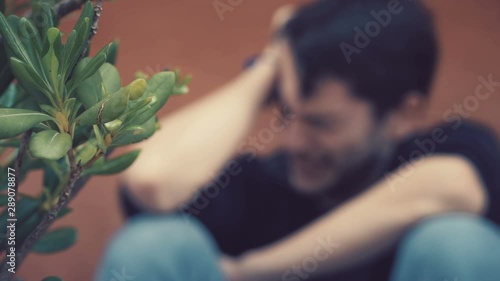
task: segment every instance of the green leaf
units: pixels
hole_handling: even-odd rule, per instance
[[[12,140],[0,141],[0,147],[9,147],[18,148],[20,145],[20,140],[18,139],[10,139]]]
[[[12,138],[32,128],[39,123],[47,120],[54,119],[50,116],[36,111],[22,109],[0,108],[0,124],[2,124],[0,127],[0,139]]]
[[[83,175],[107,175],[119,173],[123,171],[129,167],[137,158],[139,156],[140,150],[135,150],[130,152],[123,155],[117,157],[113,159],[98,163],[97,162],[88,169],[83,172]]]
[[[75,65],[77,61],[81,56],[88,38],[91,29],[90,23],[92,22],[94,15],[93,6],[91,1],[87,1],[77,22],[75,26],[73,31],[71,32],[67,42],[62,52],[62,73],[64,78],[66,79]]]
[[[6,194],[0,194],[0,207],[6,206],[8,204],[8,200],[9,196]]]
[[[70,227],[63,227],[49,232],[42,236],[36,243],[33,248],[33,251],[40,254],[48,254],[57,252],[62,251],[67,249],[76,243],[77,239],[77,229]]]
[[[75,107],[76,102],[77,102],[75,98],[70,98],[66,100],[63,105],[63,113],[67,115],[68,117]]]
[[[18,185],[20,186],[24,180],[25,180],[29,173],[33,171],[42,169],[44,164],[42,160],[40,159],[35,159],[30,156],[28,152],[24,157],[23,162],[22,168],[21,170],[20,177],[18,180]]]
[[[37,198],[27,197],[23,197],[17,202],[16,207],[16,216],[18,223],[16,231],[16,238],[24,238],[20,235],[24,235],[26,230],[32,227],[32,223],[34,222],[36,218],[32,218],[34,214],[38,213],[38,209],[41,203],[41,201]],[[8,212],[5,208],[0,216],[0,229],[5,230],[7,225]],[[5,249],[6,244],[4,240],[4,237],[0,236],[0,251]],[[22,229],[25,224],[26,226]],[[23,231],[21,234],[21,230]]]
[[[29,67],[33,67],[32,63],[24,47],[21,42],[16,33],[11,27],[2,13],[0,13],[0,32],[3,36],[4,43],[6,43],[10,48],[10,49],[16,57],[26,62]]]
[[[97,152],[97,148],[96,143],[98,142],[94,139],[92,139],[87,142],[80,145],[76,148],[76,154],[75,158],[77,163],[80,163],[82,166],[86,164],[95,156]]]
[[[173,94],[176,95],[181,95],[185,94],[189,92],[189,90],[188,86],[184,85],[179,85],[181,86],[176,86],[174,89]]]
[[[102,87],[103,81],[100,72],[97,71],[88,78],[84,80],[77,86],[76,91],[76,96],[80,102],[84,105],[85,109],[89,109],[103,99],[103,91]],[[80,62],[75,69],[74,75],[79,77],[83,73],[89,64],[91,60],[90,58],[84,58]]]
[[[7,89],[2,95],[0,91],[0,104],[6,107],[13,107],[16,103],[18,99],[18,97],[16,94],[16,87],[14,84],[10,84],[10,85]]]
[[[94,18],[94,7],[91,1],[87,1],[84,6],[82,10],[79,18],[73,29],[76,30],[78,30],[85,22],[87,17],[91,22],[92,22]]]
[[[110,43],[106,45],[95,55],[96,57],[100,55],[105,55],[107,56],[111,46],[112,46],[113,43]]]
[[[56,276],[50,276],[45,278],[41,281],[63,281],[62,279]]]
[[[56,54],[54,46],[58,44],[57,41],[61,42],[60,41],[60,31],[56,28],[50,28],[47,32],[47,40],[49,47],[47,51],[43,56],[42,61],[45,72],[50,79],[54,89],[58,89],[58,79],[59,65],[59,61]]]
[[[119,41],[118,39],[115,39],[109,49],[107,57],[107,63],[109,63],[113,65],[116,65],[117,55],[118,55]]]
[[[150,137],[155,133],[156,129],[157,118],[158,117],[154,116],[143,125],[136,125],[124,128],[118,131],[117,135],[112,139],[111,147],[121,146],[139,142],[146,139]]]
[[[52,106],[48,105],[42,105],[44,104],[40,105],[40,107],[42,110],[50,115],[55,117],[57,112],[58,112],[58,110]]]
[[[22,220],[18,219],[18,223],[20,220],[20,224],[21,225],[16,228],[16,245],[23,243],[27,237],[36,227],[42,220],[46,213],[45,211],[39,209],[24,219]]]
[[[51,104],[51,100],[46,96],[45,92],[41,92],[34,86],[22,81],[18,80],[15,84],[16,92],[16,104],[12,107],[17,108],[29,109],[31,110],[40,111],[40,104]]]
[[[176,84],[174,88],[173,93],[175,95],[181,95],[185,94],[189,92],[188,84],[191,82],[192,78],[192,76],[191,75],[187,75],[183,80],[182,82]],[[175,71],[176,75],[176,81],[178,81],[180,77],[180,74],[178,70]]]
[[[145,92],[146,92],[147,86],[147,81],[143,78],[138,78],[129,84],[130,89],[130,93],[129,100],[139,100],[143,97]]]
[[[54,170],[59,168],[58,167],[54,167],[58,164],[54,161],[50,160],[42,160],[48,164],[42,169],[44,170],[43,179],[43,187],[49,191],[54,191],[58,185],[62,176],[63,175],[58,175],[60,171],[56,171]]]
[[[38,71],[42,71],[40,60],[40,56],[42,52],[42,42],[39,35],[37,30],[29,20],[25,18],[21,18],[18,25],[19,25],[18,29],[21,42],[22,42],[29,56],[31,61]]]
[[[5,13],[6,5],[6,0],[0,0],[0,11],[1,13]]]
[[[65,156],[68,151],[72,145],[72,140],[70,135],[66,133],[61,133],[54,130],[47,130],[38,133],[34,135],[29,144],[29,149],[32,156],[38,158],[53,160],[57,160]]]
[[[59,212],[57,216],[57,219],[61,218],[71,213],[72,211],[73,210],[68,207],[63,207]]]
[[[105,127],[111,135],[113,135],[122,127],[123,121],[120,120],[120,119],[116,119],[114,120],[104,124]]]
[[[88,62],[82,70],[80,66],[80,68],[78,72],[75,71],[75,74],[70,82],[68,82],[68,88],[70,93],[84,81],[99,71],[99,68],[104,64],[106,59],[106,55],[104,54],[100,54],[95,57],[89,61],[86,62]],[[78,64],[77,69],[78,69],[81,64],[82,63]]]
[[[91,125],[109,122],[119,117],[127,108],[129,97],[130,92],[127,86],[112,94],[107,98],[99,102],[84,112],[77,118],[81,125]]]
[[[121,86],[121,80],[120,75],[117,69],[112,64],[106,63],[102,65],[102,66],[99,70],[99,71],[101,75],[104,89],[106,93],[110,94],[120,90]]]
[[[147,105],[147,106],[140,110],[140,112],[129,117],[130,119],[125,122],[124,126],[133,125],[141,125],[153,117],[165,104],[172,93],[175,83],[175,74],[172,72],[160,72],[152,77],[148,82],[146,91],[145,96],[149,96],[153,98],[153,101]]]
[[[30,86],[34,87],[39,90],[47,94],[50,93],[50,89],[41,76],[32,68],[24,62],[13,57],[11,57],[10,60],[12,70],[16,78],[22,83],[26,83]]]
[[[12,81],[13,81],[14,77],[10,69],[9,60],[11,60],[7,57],[6,53],[5,46],[4,44],[0,44],[0,95],[8,88]]]
[[[98,126],[97,125],[93,125],[93,130],[96,137],[97,145],[101,151],[102,151],[105,153],[107,149],[104,139]]]
[[[33,20],[37,29],[38,29],[39,34],[45,35],[50,28],[57,26],[56,17],[52,8],[50,4],[43,1],[36,1],[32,6],[32,10]],[[44,38],[44,42],[48,39]]]

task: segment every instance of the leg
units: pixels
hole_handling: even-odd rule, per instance
[[[464,214],[450,214],[432,218],[421,223],[409,232],[400,245],[391,281],[498,281],[500,277],[500,232],[497,226],[482,218]]]
[[[218,264],[218,251],[210,235],[204,227],[194,219],[180,216],[152,216],[142,215],[134,218],[114,237],[107,249],[96,276],[96,281],[129,281],[136,280],[159,281],[197,281],[201,280],[212,281],[223,281],[224,279]]]

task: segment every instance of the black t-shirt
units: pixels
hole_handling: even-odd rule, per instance
[[[204,223],[214,237],[223,252],[230,255],[237,255],[249,250],[269,244],[297,230],[326,212],[325,208],[318,205],[317,201],[295,192],[289,185],[286,179],[286,162],[282,154],[278,153],[266,159],[256,158],[252,155],[245,155],[233,160],[216,180],[211,182],[206,190],[198,194],[182,212],[195,216]],[[474,164],[481,176],[489,198],[488,208],[485,216],[500,225],[500,150],[495,137],[489,130],[477,124],[467,123],[454,123],[436,127],[427,134],[411,136],[400,144],[387,171],[390,172],[403,164],[421,157],[436,154],[454,154],[464,156]],[[388,280],[395,249],[362,266],[362,270],[349,270],[318,279],[309,279],[314,281],[335,279],[348,281]],[[126,192],[123,192],[123,204],[127,217],[139,212],[127,198]],[[339,192],[338,196],[339,204],[357,195],[361,190]]]

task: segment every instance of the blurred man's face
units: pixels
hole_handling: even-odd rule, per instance
[[[290,171],[289,176],[290,182],[298,191],[311,194],[322,192],[340,182],[345,183],[346,178],[359,177],[368,177],[366,169],[367,162],[375,162],[383,158],[389,142],[385,136],[382,122],[374,118],[372,106],[367,101],[357,98],[350,94],[348,86],[344,83],[333,78],[321,80],[312,94],[305,99],[301,98],[296,68],[289,49],[287,47],[280,62],[280,72],[279,77],[283,103],[294,117],[288,126],[285,138],[285,149],[288,155]]]

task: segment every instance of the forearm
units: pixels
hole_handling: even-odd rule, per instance
[[[367,260],[387,250],[402,234],[409,226],[419,218],[424,217],[425,212],[432,212],[428,209],[420,214],[416,211],[412,213],[410,205],[404,213],[394,213],[383,206],[369,206],[373,203],[356,201],[322,217],[300,231],[272,245],[249,252],[241,258],[240,266],[246,281],[256,281],[293,280],[292,277],[306,278],[339,271]],[[314,272],[305,272],[301,266],[309,259],[313,259],[318,266]]]
[[[307,260],[311,258],[316,260],[318,267],[311,275],[334,272],[370,259],[388,250],[404,233],[409,228],[422,219],[447,212],[466,212],[478,214],[484,210],[486,200],[479,176],[470,163],[461,157],[451,156],[433,156],[412,163],[412,174],[395,183],[385,178],[369,188],[365,193],[325,215],[296,233],[264,248],[258,249],[243,256],[240,261],[240,267],[245,281],[287,280],[291,276],[296,276],[294,271]],[[406,167],[394,172],[394,177],[406,173]]]
[[[175,208],[179,204],[190,198],[196,189],[208,181],[234,153],[237,146],[250,128],[261,103],[273,83],[274,75],[274,67],[272,58],[263,58],[252,68],[242,74],[226,85],[196,102],[160,120],[161,129],[150,139],[135,146],[142,150],[141,155],[133,165],[124,174],[121,179],[136,194],[145,191],[144,188],[149,188],[152,195],[150,202],[146,202],[151,208],[163,210]]]

